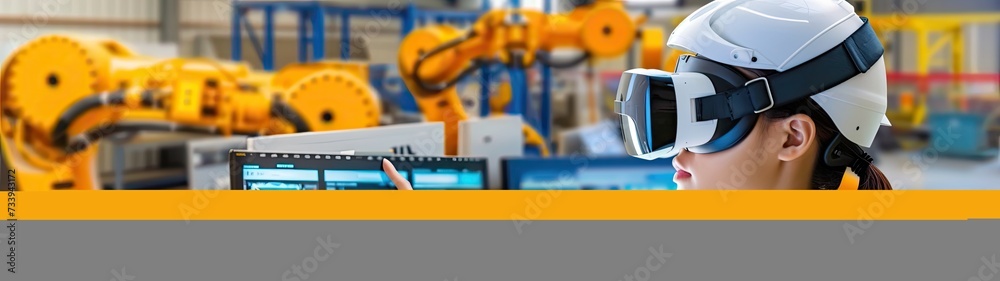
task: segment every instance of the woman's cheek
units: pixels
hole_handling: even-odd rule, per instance
[[[725,165],[725,162],[719,162],[718,155],[705,154],[703,155],[695,155],[690,168],[691,177],[689,189],[702,190],[718,189],[719,180],[722,179],[723,173],[720,172],[720,165]]]
[[[754,180],[755,175],[743,173],[740,169],[740,163],[744,162],[746,157],[740,157],[745,154],[738,148],[737,148],[710,154],[696,155],[697,160],[693,162],[692,183],[699,189],[743,189]]]

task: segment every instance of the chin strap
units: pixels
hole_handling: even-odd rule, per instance
[[[850,167],[855,174],[862,179],[866,177],[870,166],[874,159],[856,144],[845,139],[843,135],[838,133],[826,148],[823,157],[823,161],[827,166],[834,167]]]

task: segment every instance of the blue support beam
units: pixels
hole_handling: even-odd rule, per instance
[[[483,117],[490,115],[490,106],[489,102],[490,96],[491,74],[488,66],[484,66],[479,68],[480,76],[480,116]]]
[[[342,12],[340,16],[341,20],[341,30],[340,34],[341,50],[340,57],[342,60],[346,60],[350,59],[351,46],[350,45],[350,16],[348,12]]]
[[[262,63],[264,70],[270,71],[274,70],[274,7],[265,7],[264,12],[264,35],[265,33],[262,61]]]
[[[255,30],[246,16],[241,17],[241,21],[251,42],[251,44],[256,52],[259,60],[263,62],[264,60],[265,49],[259,39]]]
[[[525,117],[526,121],[530,121],[526,112],[528,108],[528,90],[526,73],[524,68],[518,67],[508,67],[508,72],[511,88],[512,95],[511,100],[508,106],[508,113],[514,115],[521,115]]]
[[[401,41],[411,32],[415,29],[417,24],[416,19],[417,9],[414,3],[410,2],[405,7],[401,19],[401,33],[400,37]],[[402,107],[404,111],[415,112],[420,112],[419,108],[415,104],[415,98],[414,100],[414,106],[411,108]],[[405,86],[401,88],[403,93],[404,94],[412,98],[412,93]]]
[[[415,29],[417,24],[416,18],[417,16],[417,10],[416,5],[411,2],[406,7],[402,17],[401,38],[403,38]]]
[[[325,13],[320,9],[314,9],[310,11],[309,10],[311,23],[310,25],[312,33],[311,39],[312,57],[313,61],[317,61],[322,60],[325,56]]]
[[[309,13],[305,11],[297,11],[298,15],[297,24],[297,28],[298,60],[300,63],[304,63],[308,61],[308,48],[310,44],[308,30],[309,17]]]
[[[238,8],[234,8],[232,13],[231,22],[231,59],[234,61],[242,61],[242,29],[241,20],[243,16],[243,11]]]

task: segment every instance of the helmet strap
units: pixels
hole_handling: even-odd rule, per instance
[[[812,59],[785,71],[762,76],[747,82],[742,86],[736,87],[721,93],[696,98],[694,106],[696,121],[705,121],[726,118],[733,120],[785,105],[816,95],[845,82],[860,74],[868,72],[883,57],[884,49],[877,35],[866,18],[861,17],[864,24],[840,44]]]

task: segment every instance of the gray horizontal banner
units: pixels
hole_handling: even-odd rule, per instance
[[[980,281],[999,280],[1000,220],[965,221],[532,221],[190,221],[21,221],[16,223],[15,273],[1,272],[2,280],[91,280],[134,281],[157,280],[320,280],[427,281],[595,280],[606,281],[693,280],[719,281],[724,280],[943,280]]]

